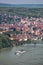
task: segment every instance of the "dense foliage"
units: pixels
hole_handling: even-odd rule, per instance
[[[5,35],[0,35],[0,48],[3,48],[10,47],[10,41],[6,35],[4,36]]]
[[[42,16],[43,18],[43,8],[30,8],[18,7],[0,7],[0,13],[3,13],[1,14],[5,13],[13,15],[17,15],[24,16],[30,16],[28,17],[34,16],[38,17]]]

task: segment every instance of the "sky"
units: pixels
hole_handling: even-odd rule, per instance
[[[12,4],[43,4],[43,0],[0,0],[0,3]]]

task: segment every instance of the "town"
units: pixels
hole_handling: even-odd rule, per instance
[[[0,34],[7,33],[8,31],[8,34],[6,35],[8,35],[10,40],[23,41],[27,41],[28,39],[33,40],[43,40],[43,17],[36,17],[38,18],[34,17],[27,17],[29,16],[26,17],[14,15],[0,14]]]

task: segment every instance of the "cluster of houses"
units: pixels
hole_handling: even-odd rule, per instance
[[[0,34],[3,34],[3,32],[15,31],[19,31],[19,33],[17,34],[14,33],[14,35],[12,34],[11,33],[9,39],[12,40],[23,41],[21,40],[27,41],[28,39],[35,40],[42,40],[43,38],[43,17],[38,18],[34,17],[30,17],[30,19],[28,16],[26,17],[15,16],[9,15],[9,16],[7,14],[1,15],[0,16]]]

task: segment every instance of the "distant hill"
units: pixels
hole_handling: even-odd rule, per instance
[[[32,8],[43,8],[43,4],[6,4],[0,3],[0,7],[21,7]]]
[[[15,5],[12,4],[8,4],[0,3],[0,7],[11,7]]]

